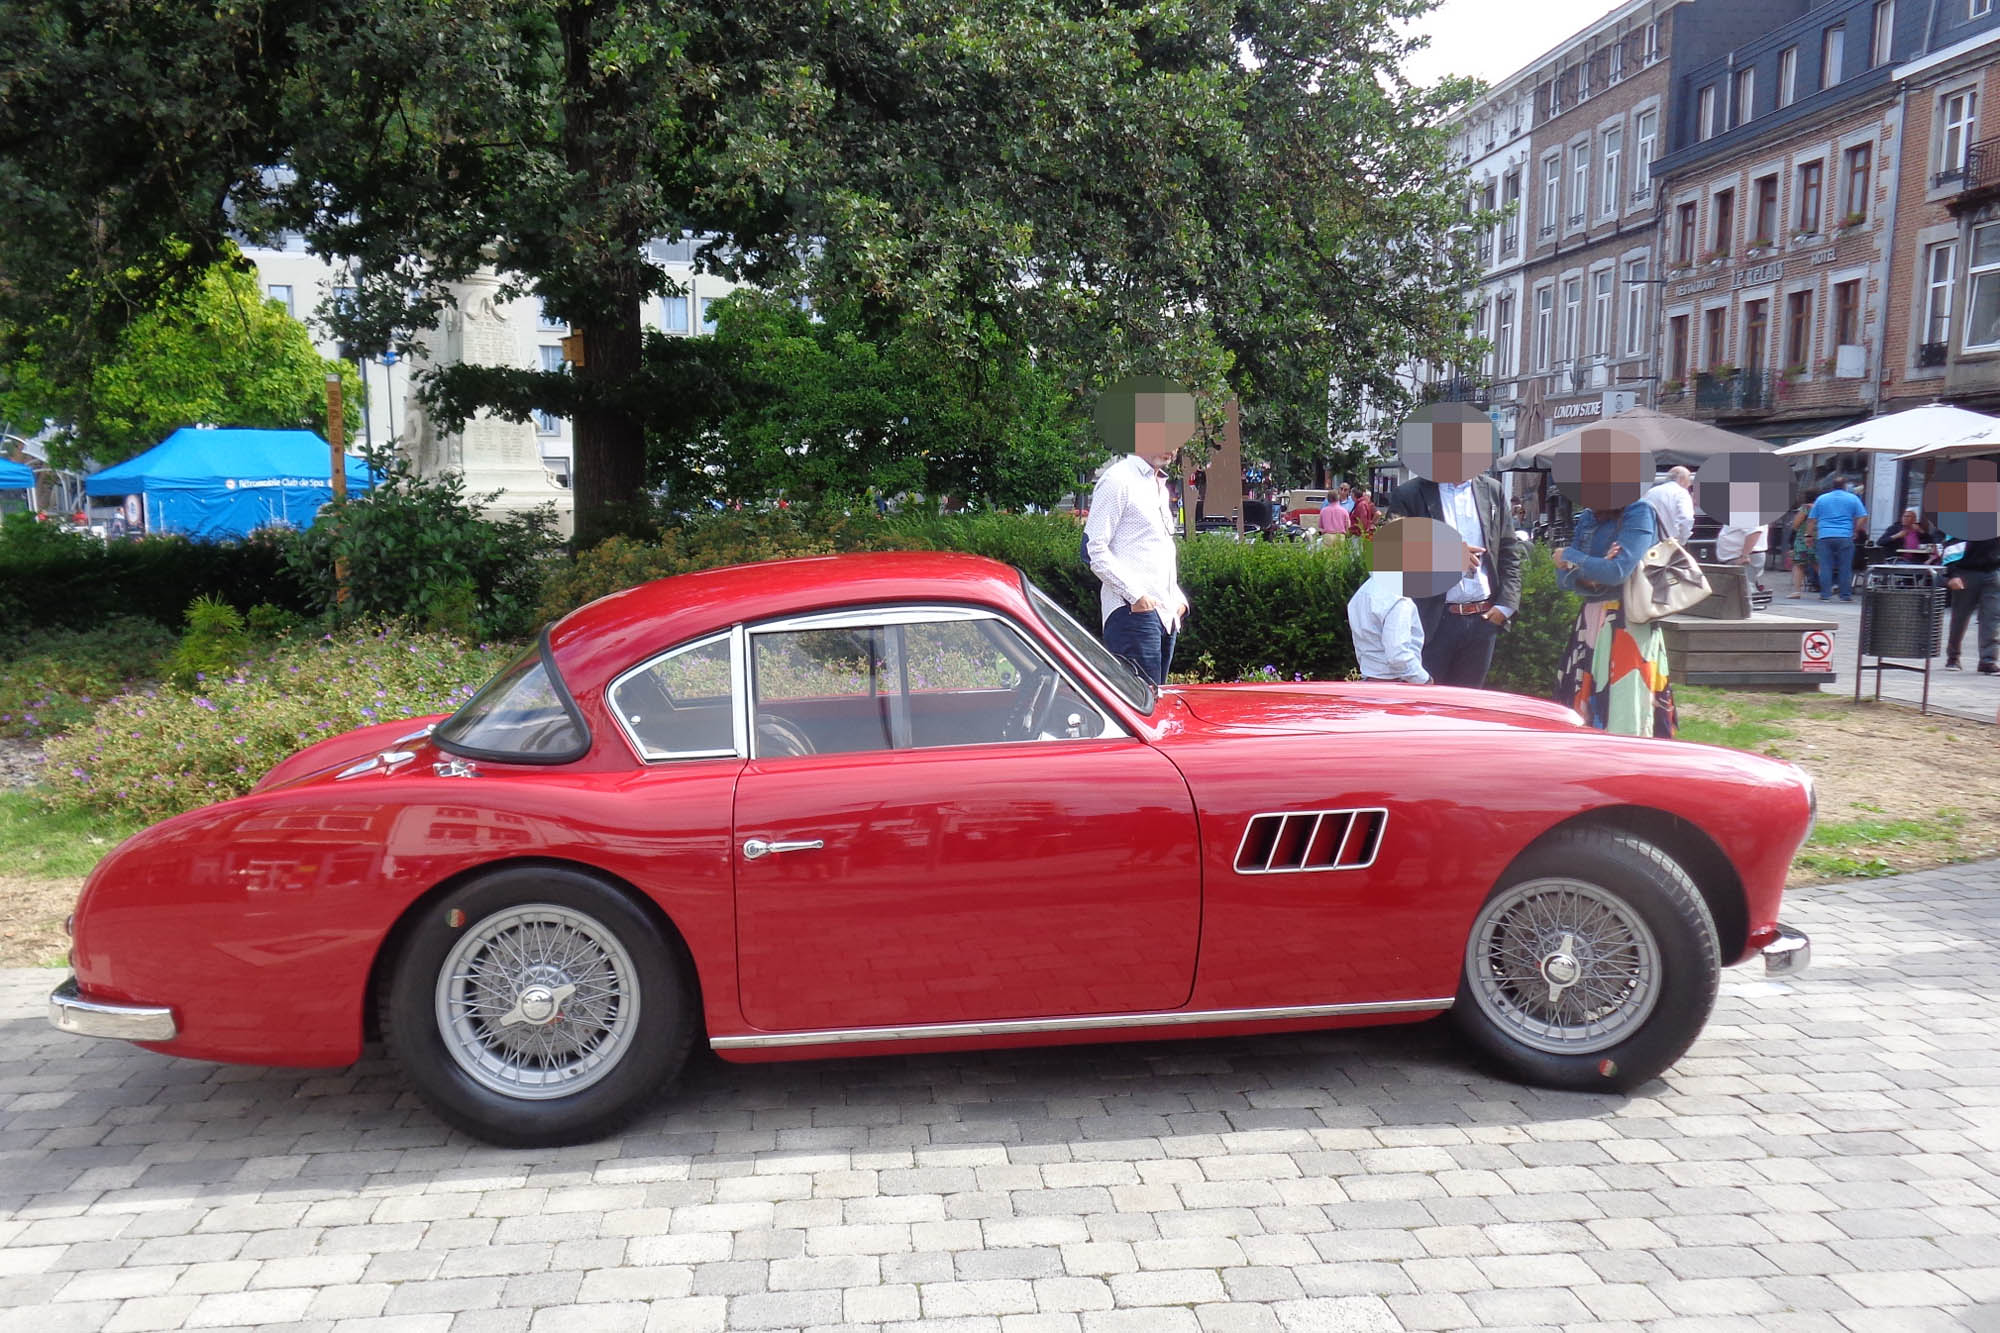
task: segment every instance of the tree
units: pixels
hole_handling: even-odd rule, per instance
[[[491,262],[583,333],[584,363],[538,380],[447,366],[424,388],[447,416],[484,403],[518,412],[524,392],[573,417],[579,536],[607,529],[645,486],[645,391],[678,369],[692,395],[715,388],[699,353],[647,359],[640,311],[666,280],[644,256],[648,237],[700,234],[714,269],[853,312],[857,333],[953,364],[1004,351],[1058,371],[1078,411],[1098,386],[1135,369],[1174,375],[1219,402],[1244,395],[1252,444],[1326,450],[1369,388],[1387,396],[1399,360],[1461,360],[1469,331],[1456,303],[1470,243],[1450,235],[1463,192],[1446,162],[1442,116],[1466,88],[1412,89],[1395,71],[1406,48],[1391,28],[1424,0],[1159,0],[1145,5],[1064,0],[771,0],[756,6],[627,0],[247,0],[213,22],[101,0],[15,0],[0,16],[15,69],[0,87],[0,181],[47,230],[30,239],[0,234],[0,319],[23,302],[54,301],[100,319],[135,285],[186,280],[162,255],[175,236],[203,254],[229,233],[289,228],[359,265],[358,299],[342,315],[344,335],[363,346],[408,339],[437,320],[448,282]],[[197,113],[211,83],[222,102],[212,124]]]
[[[14,358],[0,365],[0,420],[57,423],[53,461],[73,466],[84,457],[109,465],[144,451],[180,427],[201,423],[245,427],[326,429],[326,375],[340,374],[346,399],[358,409],[362,387],[353,364],[321,358],[309,330],[276,301],[265,299],[252,272],[240,260],[212,265],[194,286],[137,315],[114,339],[103,356],[89,361],[44,352],[64,339],[61,327],[30,330]]]

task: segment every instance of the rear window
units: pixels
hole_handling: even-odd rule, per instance
[[[588,747],[588,734],[574,705],[548,660],[545,640],[516,659],[433,731],[432,738],[443,750],[470,757],[522,763],[562,763],[581,757]]]

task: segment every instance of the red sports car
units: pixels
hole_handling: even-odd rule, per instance
[[[1782,882],[1814,814],[1811,782],[1792,765],[1722,749],[1594,733],[1564,706],[1506,694],[1432,687],[1325,684],[1153,688],[1016,570],[972,556],[903,553],[776,562],[680,576],[613,595],[570,614],[449,718],[367,728],[308,748],[269,772],[253,793],[171,819],[125,842],[90,875],[74,918],[73,974],[50,1000],[57,1026],[204,1060],[341,1067],[379,1032],[438,1115],[482,1139],[513,1145],[568,1144],[614,1131],[671,1084],[697,1038],[732,1061],[1246,1033],[1421,1019],[1446,1012],[1477,1051],[1513,1077],[1560,1088],[1626,1089],[1652,1078],[1689,1048],[1714,1004],[1720,967],[1762,954],[1770,972],[1802,969],[1810,946],[1778,923]]]

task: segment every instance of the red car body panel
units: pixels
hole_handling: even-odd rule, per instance
[[[1149,716],[1133,710],[1041,623],[1014,570],[969,556],[901,553],[750,565],[661,581],[596,601],[552,627],[547,645],[592,735],[587,755],[559,766],[476,762],[476,777],[433,769],[449,756],[403,721],[315,744],[274,769],[252,794],[171,819],[128,840],[91,874],[79,905],[73,963],[82,994],[105,1002],[172,1006],[181,1035],[153,1048],[208,1059],[305,1066],[350,1064],[361,1052],[368,984],[398,922],[417,900],[469,871],[529,857],[587,866],[632,885],[688,945],[710,1038],[842,1031],[845,1044],[726,1050],[744,1060],[1275,1030],[1416,1018],[1450,1003],[1471,918],[1512,859],[1565,820],[1643,810],[1710,841],[1741,883],[1705,888],[1741,897],[1746,928],[1722,945],[1736,962],[1773,934],[1785,872],[1809,822],[1810,787],[1793,767],[1729,750],[1587,732],[1559,705],[1497,693],[1370,685],[1229,686],[1168,690]],[[723,627],[833,606],[909,602],[973,603],[1001,612],[1092,690],[1130,737],[791,757],[640,762],[607,710],[605,691],[617,674],[667,648]],[[1368,863],[1301,873],[1242,873],[1237,861],[1252,819],[1261,813],[1381,811]],[[1093,1032],[961,1033],[873,1041],[853,1030],[1112,1013],[1161,1016],[1160,1024]],[[1376,1015],[1172,1022],[1173,1015],[1293,1006],[1385,1003],[1406,1008]],[[824,840],[825,853],[746,860],[737,850],[747,838]],[[410,755],[343,779],[342,767],[390,749]]]

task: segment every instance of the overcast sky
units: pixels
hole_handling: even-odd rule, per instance
[[[1429,48],[1414,55],[1405,70],[1414,81],[1429,83],[1451,74],[1471,75],[1492,84],[1511,74],[1569,36],[1617,7],[1616,0],[1447,0],[1417,23],[1416,31],[1432,38]]]

